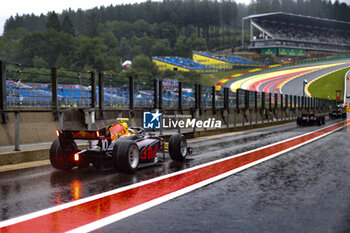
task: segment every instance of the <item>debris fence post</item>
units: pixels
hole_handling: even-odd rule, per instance
[[[91,108],[95,109],[96,107],[96,78],[95,71],[92,71],[91,74],[91,81],[90,79],[91,83]]]
[[[6,107],[7,102],[6,85],[6,67],[5,62],[0,60],[0,82],[1,86],[0,91],[0,111],[2,111],[6,110],[7,106]],[[2,123],[6,123],[8,120],[7,114],[4,112],[2,112],[1,115],[1,121]]]

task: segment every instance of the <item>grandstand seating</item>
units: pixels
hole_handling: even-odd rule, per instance
[[[344,45],[350,45],[350,31],[337,30],[329,28],[322,28],[322,29],[314,27],[304,25],[286,24],[280,24],[268,21],[258,22],[266,31],[273,35],[274,38],[294,40],[294,41],[322,43]]]
[[[204,71],[207,70],[215,70],[215,68],[195,62],[189,59],[178,57],[152,57],[153,60],[155,60],[170,64],[176,66],[184,68],[190,70]]]
[[[261,63],[244,58],[238,57],[228,56],[216,55],[209,52],[197,51],[199,52],[194,52],[194,53],[214,59],[233,64],[242,65],[261,65]]]
[[[250,37],[251,43],[249,46],[250,49],[268,48],[290,48],[322,51],[341,52],[350,52],[350,22],[345,22],[325,19],[280,12],[256,15],[252,15],[244,18],[244,20],[249,20],[252,28]],[[259,31],[258,34],[254,33],[255,28]]]

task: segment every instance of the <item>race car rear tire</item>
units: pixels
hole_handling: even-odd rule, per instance
[[[51,146],[50,151],[50,161],[52,166],[57,169],[62,170],[70,170],[73,168],[73,164],[69,161],[69,154],[73,154],[78,151],[75,142],[73,142],[66,148],[70,151],[72,151],[68,154],[65,154],[63,149],[58,138],[56,139],[55,139]]]
[[[301,118],[302,117],[297,117],[297,121],[296,122],[298,126],[301,126],[301,121],[302,123]]]
[[[177,161],[183,161],[187,155],[187,141],[183,134],[176,134],[174,135],[172,135],[169,140],[169,154],[172,160]]]
[[[321,118],[317,118],[316,122],[318,126],[321,126],[322,124]]]
[[[346,113],[342,113],[342,118],[347,118],[347,113],[345,112]]]
[[[127,173],[133,173],[137,170],[139,163],[140,159],[139,154],[139,150],[137,145],[134,141],[128,140],[119,140],[121,141],[117,141],[113,148],[112,157],[113,155],[113,164],[114,168],[120,171]]]

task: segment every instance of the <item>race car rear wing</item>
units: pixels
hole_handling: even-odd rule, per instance
[[[100,135],[99,131],[87,130],[56,130],[56,133],[58,137],[62,137],[68,139],[72,139],[89,140],[99,140],[100,136]]]

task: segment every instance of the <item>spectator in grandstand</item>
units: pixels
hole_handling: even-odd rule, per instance
[[[349,49],[350,43],[350,30],[338,30],[331,28],[327,28],[325,27],[321,29],[310,25],[295,25],[291,23],[289,24],[286,22],[283,23],[279,22],[273,22],[266,20],[262,21],[256,20],[256,21],[264,30],[270,34],[276,39],[290,40],[294,41],[303,42],[305,43],[282,42],[286,45],[295,46],[299,47],[324,48],[342,50]]]

